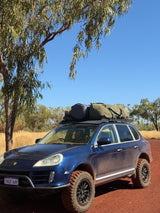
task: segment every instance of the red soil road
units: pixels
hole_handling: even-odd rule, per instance
[[[160,213],[160,140],[150,140],[151,147],[152,151],[153,160],[151,164],[151,169],[152,175],[151,184],[148,188],[142,189],[134,189],[132,183],[129,178],[123,179],[101,186],[96,188],[96,195],[93,203],[90,209],[87,213],[140,213]],[[66,211],[64,210],[60,200],[60,195],[55,195],[49,196],[32,199],[27,199],[20,201],[18,200],[14,202],[8,199],[4,196],[4,192],[2,189],[0,192],[0,213],[54,213],[65,213]]]

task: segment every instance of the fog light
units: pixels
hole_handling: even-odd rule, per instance
[[[55,172],[53,171],[51,171],[49,177],[49,183],[52,183],[54,179]]]

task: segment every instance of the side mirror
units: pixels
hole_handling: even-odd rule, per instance
[[[100,138],[97,142],[98,146],[110,144],[112,143],[111,138],[107,137],[109,138]]]
[[[36,143],[40,142],[41,138],[39,138],[35,140],[35,144],[38,144]]]

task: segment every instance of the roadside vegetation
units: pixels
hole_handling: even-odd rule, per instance
[[[35,144],[35,141],[36,139],[44,137],[47,133],[48,132],[31,132],[21,131],[17,131],[19,132],[14,132],[13,137],[14,143],[13,148],[15,148],[23,146]],[[0,133],[0,154],[4,153],[5,151],[5,135],[4,133]]]
[[[145,139],[160,139],[160,132],[154,131],[140,131],[140,132]]]
[[[63,118],[65,111],[70,109],[70,107],[64,107],[66,108],[60,107],[54,108],[50,107],[48,108],[43,105],[36,105],[32,111],[33,112],[28,112],[25,108],[18,114],[14,128],[13,140],[14,140],[13,148],[34,144],[36,139],[41,138],[45,135],[52,129],[56,127]],[[160,116],[160,97],[153,102],[149,102],[148,99],[142,99],[139,105],[134,105],[131,110],[131,116],[134,122],[132,122],[146,139],[160,139],[160,133],[159,129],[160,123],[159,124]],[[5,135],[4,131],[5,123],[5,114],[3,104],[0,104],[0,154],[5,152]]]
[[[30,112],[23,107],[19,113],[16,120],[14,128],[14,132],[13,137],[14,143],[12,148],[23,146],[35,143],[35,139],[43,137],[47,132],[56,127],[63,118],[65,111],[67,111],[71,108],[69,106],[64,108],[62,107],[53,108],[51,107],[47,108],[46,106],[42,105],[36,105]],[[160,97],[153,102],[149,102],[148,99],[142,99],[139,105],[135,105],[130,109],[131,113],[132,122],[146,139],[160,139],[160,122],[159,124],[160,116]],[[5,111],[2,102],[0,102],[0,153],[3,153],[5,150]]]
[[[47,133],[48,132],[33,132],[21,131],[17,131],[19,132],[14,132],[13,138],[14,142],[13,148],[15,148],[23,146],[35,144],[35,141],[36,139],[44,137]],[[140,131],[140,132],[146,140],[147,139],[160,139],[160,132],[154,131]],[[5,135],[4,133],[0,133],[0,154],[4,153],[5,151]]]
[[[23,107],[17,116],[14,128],[14,132],[20,131],[37,132],[46,132],[56,127],[63,118],[65,111],[69,111],[71,107],[70,106],[63,108],[65,107],[55,107],[57,108],[49,107],[49,108],[43,105],[38,105],[37,103],[31,111],[28,111],[23,105]],[[136,126],[139,131],[155,131],[159,132],[160,128],[160,98],[157,98],[155,101],[151,102],[147,99],[142,99],[139,104],[137,104],[132,107],[130,107],[130,117],[133,121],[132,123]],[[4,102],[0,101],[0,132],[5,132],[5,112],[4,108],[3,103]]]

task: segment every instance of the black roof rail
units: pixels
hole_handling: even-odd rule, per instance
[[[82,123],[86,124],[84,123],[89,124],[87,123],[91,124],[95,124],[110,123],[130,123],[134,120],[130,119],[127,119],[129,118],[125,119],[119,118],[120,119],[110,118],[101,118],[103,119],[93,120],[89,119],[91,120],[75,120],[67,121],[63,120],[59,123],[62,124],[71,124]]]
[[[114,119],[116,118],[106,119],[108,118],[102,118],[100,121],[103,123],[104,122],[108,122],[121,123],[130,123],[134,120],[130,119],[127,118],[127,119],[122,118],[124,119],[120,118],[116,119],[118,118]]]

